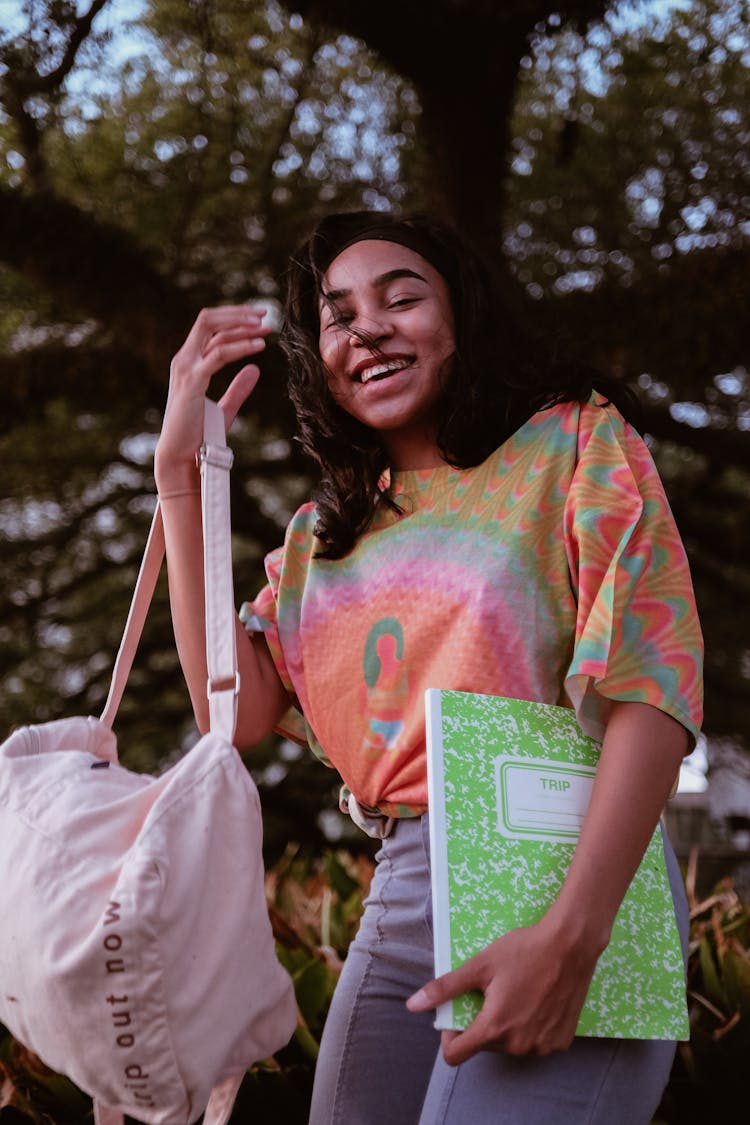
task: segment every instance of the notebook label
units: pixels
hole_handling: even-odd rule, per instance
[[[576,841],[589,802],[596,768],[579,765],[571,766],[558,761],[536,760],[526,762],[517,756],[500,756],[495,761],[495,773],[497,797],[497,826],[500,833],[509,839],[529,839],[564,843]]]

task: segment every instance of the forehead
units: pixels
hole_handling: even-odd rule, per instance
[[[431,285],[440,284],[442,280],[441,275],[418,253],[400,244],[380,239],[365,239],[357,242],[346,248],[331,262],[322,278],[322,292],[327,296],[342,290],[352,290],[373,285],[386,274],[394,270],[410,270]]]

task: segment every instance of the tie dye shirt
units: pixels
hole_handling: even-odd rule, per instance
[[[601,738],[612,699],[646,702],[675,717],[695,738],[701,721],[701,637],[685,553],[649,451],[615,409],[595,396],[587,404],[565,403],[536,414],[481,465],[465,470],[450,467],[394,473],[389,487],[403,514],[382,507],[348,556],[337,560],[317,559],[314,504],[303,505],[290,522],[284,546],[266,557],[267,586],[240,613],[248,629],[263,629],[276,668],[294,704],[280,728],[285,735],[305,742],[340,774],[361,805],[395,816],[418,815],[427,808],[424,691],[428,687],[470,691],[573,706],[585,732]]]

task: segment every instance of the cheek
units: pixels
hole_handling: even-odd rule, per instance
[[[345,343],[338,334],[332,337],[321,334],[319,341],[319,354],[324,367],[328,368],[330,382],[331,377],[335,377],[337,370],[341,368],[347,354]]]
[[[431,332],[435,350],[444,358],[454,353],[456,348],[455,331],[451,310],[441,309],[436,315],[431,326]]]
[[[347,398],[350,387],[350,382],[348,376],[341,369],[331,355],[321,352],[321,358],[324,376],[329,394],[336,402],[342,402]]]
[[[455,338],[451,326],[443,323],[438,331],[436,331],[434,337],[434,346],[436,359],[440,362],[441,366],[451,359],[455,356],[456,348]]]

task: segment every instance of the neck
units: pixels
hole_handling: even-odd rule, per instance
[[[397,438],[384,435],[384,441],[390,468],[395,472],[437,468],[447,464],[438,447],[434,433],[417,435],[401,435]]]

